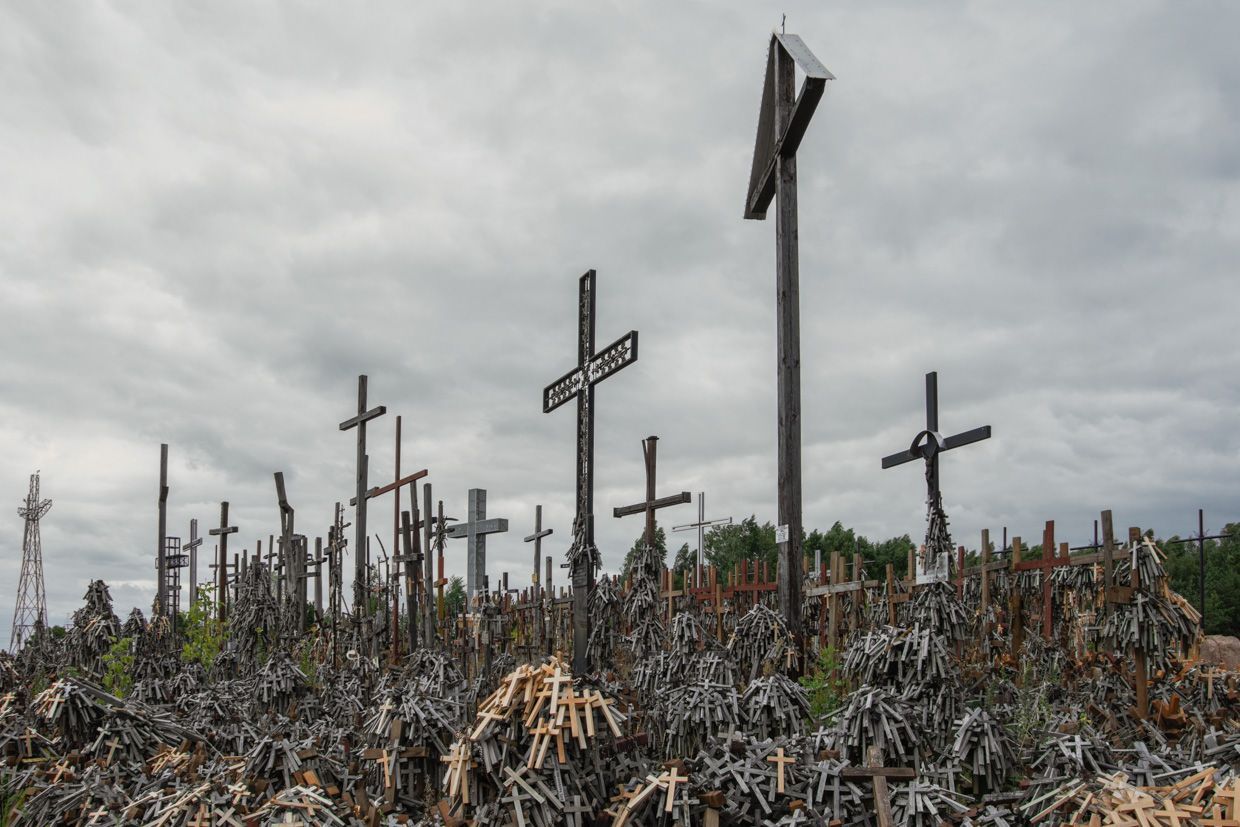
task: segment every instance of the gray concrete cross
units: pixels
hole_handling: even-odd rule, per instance
[[[468,493],[468,512],[466,521],[446,528],[446,537],[454,539],[467,538],[467,563],[466,594],[468,599],[472,600],[478,590],[483,589],[486,570],[486,536],[495,533],[504,533],[508,531],[508,520],[501,518],[486,519],[486,489],[470,489]]]

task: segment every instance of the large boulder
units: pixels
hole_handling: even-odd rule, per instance
[[[1227,670],[1240,670],[1240,638],[1222,635],[1206,635],[1200,645],[1199,658],[1202,663],[1213,663]]]

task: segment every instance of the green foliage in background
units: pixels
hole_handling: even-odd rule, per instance
[[[462,577],[458,576],[453,576],[449,582],[448,588],[444,596],[444,601],[447,614],[451,616],[459,614],[464,610],[466,598],[464,581]]]
[[[838,655],[834,647],[828,647],[819,651],[818,659],[811,673],[800,678],[800,683],[807,691],[810,700],[812,716],[817,719],[827,716],[843,706],[849,691],[847,682],[840,667]]]
[[[134,660],[133,645],[133,637],[124,637],[117,640],[103,657],[104,674],[103,679],[104,688],[112,694],[122,698],[128,694],[133,682],[132,673]]]
[[[181,630],[185,640],[182,650],[182,661],[187,662],[197,662],[205,669],[211,669],[224,644],[227,635],[224,628],[212,611],[214,603],[213,587],[207,586],[200,586],[198,599],[185,614]]]

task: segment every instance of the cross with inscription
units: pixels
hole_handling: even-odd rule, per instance
[[[209,535],[219,537],[218,546],[218,561],[216,565],[218,618],[222,624],[227,620],[227,577],[228,559],[227,555],[228,535],[238,532],[238,526],[228,526],[228,518],[229,504],[226,500],[220,503],[220,523],[218,527],[209,530]]]
[[[654,547],[656,530],[655,511],[666,507],[689,503],[692,495],[687,491],[661,498],[656,498],[657,436],[652,435],[643,440],[642,444],[645,466],[646,488],[646,501],[612,509],[615,518],[641,513],[645,514],[644,542],[649,547]]]
[[[508,532],[508,521],[503,518],[486,519],[486,489],[469,489],[468,494],[468,504],[467,521],[446,528],[446,537],[453,539],[466,538],[467,542],[466,601],[472,601],[477,592],[484,589],[484,580],[486,573],[486,535]]]
[[[595,351],[596,271],[590,270],[579,279],[577,365],[543,390],[543,412],[548,413],[575,398],[577,402],[576,475],[576,511],[573,529],[573,540],[568,553],[573,587],[573,671],[582,676],[590,671],[587,651],[590,623],[588,611],[588,599],[600,561],[594,542],[593,508],[594,412],[594,386],[635,362],[638,357],[638,332],[632,330],[601,350]]]
[[[754,152],[743,218],[765,220],[767,208],[776,198],[777,362],[778,433],[778,520],[784,542],[779,543],[778,594],[780,610],[799,644],[801,639],[802,523],[799,301],[799,260],[797,194],[797,151],[831,75],[796,34],[776,33],[770,39]],[[795,86],[797,66],[806,75],[798,95]]]
[[[387,413],[383,405],[367,410],[367,398],[368,376],[358,375],[358,398],[357,415],[340,423],[339,430],[345,431],[357,428],[356,461],[356,494],[353,501],[356,506],[354,523],[355,535],[354,549],[355,557],[354,606],[355,622],[368,612],[365,591],[367,582],[366,537],[366,525],[368,466],[368,458],[366,454],[366,423]]]
[[[882,468],[887,469],[919,459],[924,459],[927,490],[927,504],[932,513],[941,509],[941,498],[939,478],[939,455],[946,451],[988,439],[992,436],[991,426],[984,426],[944,438],[939,432],[938,412],[937,371],[925,375],[926,401],[926,428],[916,435],[908,449],[885,457],[881,461]],[[935,550],[928,547],[923,569],[928,572],[935,572],[943,565],[939,560],[931,560]]]

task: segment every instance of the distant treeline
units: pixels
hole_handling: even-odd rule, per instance
[[[1205,633],[1240,636],[1240,523],[1230,523],[1220,533],[1225,539],[1205,541]],[[917,546],[908,534],[881,541],[872,540],[836,522],[825,532],[816,529],[804,535],[803,550],[810,561],[820,549],[822,561],[828,562],[831,552],[838,552],[851,562],[853,554],[861,554],[868,578],[881,578],[887,564],[892,564],[896,577],[907,575],[908,551]],[[711,528],[705,535],[704,550],[706,564],[717,568],[723,577],[738,569],[742,560],[761,563],[765,561],[772,576],[776,570],[777,548],[774,525],[769,522],[759,524],[753,515],[739,522]],[[1174,536],[1165,540],[1154,540],[1167,556],[1165,564],[1171,587],[1187,599],[1200,611],[1198,549],[1196,541],[1177,542],[1183,538]],[[675,553],[672,566],[678,573],[688,570],[695,564],[696,548],[685,542]],[[1042,549],[1040,543],[1023,549],[1024,560],[1041,559]],[[663,528],[657,528],[656,546],[667,561],[666,535]],[[626,573],[642,537],[638,536],[625,558],[624,569]],[[979,556],[977,548],[966,551],[966,565],[974,564]],[[992,540],[992,553],[998,549]]]

